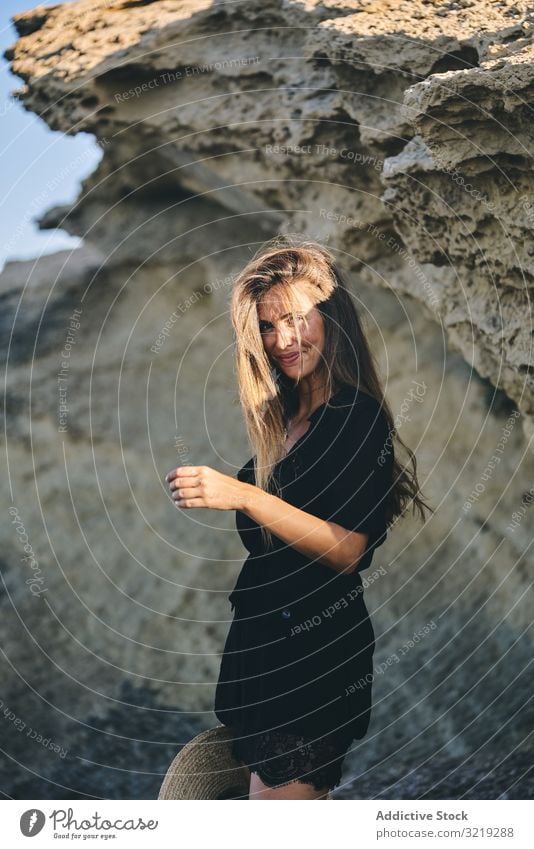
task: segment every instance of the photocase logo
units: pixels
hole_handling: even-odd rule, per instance
[[[42,829],[45,823],[45,815],[41,810],[35,809],[30,809],[23,813],[20,819],[20,828],[23,835],[28,837],[32,837],[38,834]]]

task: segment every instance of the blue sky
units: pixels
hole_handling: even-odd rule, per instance
[[[83,132],[71,137],[50,129],[37,114],[28,112],[11,97],[11,92],[24,84],[20,78],[10,73],[7,60],[0,58],[0,272],[7,259],[27,259],[77,246],[82,241],[61,230],[39,231],[33,220],[49,207],[74,201],[77,197],[80,180],[92,172],[103,155],[92,135]],[[26,2],[22,0],[3,0],[0,7],[0,54],[17,39],[17,34],[10,20],[11,15],[41,5],[54,5],[58,2]]]

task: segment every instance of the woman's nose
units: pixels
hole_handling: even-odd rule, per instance
[[[289,328],[278,328],[276,335],[276,346],[277,350],[282,351],[286,349],[284,348],[292,347],[294,344],[296,336],[293,329]]]

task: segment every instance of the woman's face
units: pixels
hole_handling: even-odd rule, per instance
[[[297,303],[295,310],[301,336],[301,345],[300,350],[291,314],[285,315],[287,308],[280,299],[277,285],[273,286],[261,300],[258,306],[258,316],[264,347],[270,359],[290,378],[301,379],[312,373],[322,363],[325,340],[323,316],[315,306],[306,290],[306,284],[299,281],[292,285]],[[290,359],[286,359],[291,352],[300,354]]]

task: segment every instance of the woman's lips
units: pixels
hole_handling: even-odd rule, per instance
[[[282,363],[286,364],[290,364],[297,361],[299,357],[299,352],[295,352],[295,353],[289,356],[283,356],[278,358]]]

